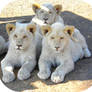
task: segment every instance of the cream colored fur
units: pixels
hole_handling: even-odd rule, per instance
[[[53,23],[55,24],[44,26],[42,26],[42,32],[44,36],[42,43],[42,51],[39,61],[39,68],[38,77],[41,79],[48,79],[50,76],[51,74],[51,80],[56,83],[58,83],[64,81],[64,78],[67,73],[71,72],[74,68],[74,62],[75,62],[80,59],[84,57],[90,57],[91,55],[91,54],[87,46],[86,41],[83,36],[83,35],[80,34],[79,30],[75,28],[72,26],[65,26],[61,23]],[[81,41],[80,39],[74,40],[72,36],[73,36],[76,31],[77,31],[78,35],[76,36],[81,36],[76,38],[79,38],[81,37]],[[51,67],[54,66],[56,67],[55,71],[51,73]]]
[[[6,83],[8,83],[14,80],[15,79],[15,75],[13,71],[15,67],[21,67],[18,72],[18,75],[17,76],[19,80],[23,80],[29,78],[31,74],[30,74],[34,68],[36,64],[36,47],[35,36],[36,26],[33,24],[28,24],[16,23],[16,25],[12,24],[8,24],[6,25],[6,29],[9,35],[9,44],[10,42],[8,52],[4,59],[1,62],[1,67],[3,75],[2,80]]]

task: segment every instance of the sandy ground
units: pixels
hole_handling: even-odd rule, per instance
[[[14,0],[16,1],[12,2],[5,7],[2,11],[0,15],[0,35],[1,35],[7,40],[8,40],[8,36],[5,30],[5,24],[7,23],[14,22],[17,20],[21,19],[25,19],[26,21],[30,21],[32,18],[33,13],[31,7],[33,1],[37,2],[41,4],[43,3],[50,2],[53,4],[59,3],[62,4],[63,8],[61,15],[63,18],[65,22],[65,24],[68,24],[73,25],[78,28],[85,37],[86,37],[89,48],[91,51],[92,52],[92,17],[92,7],[81,0],[46,0],[31,0],[31,2],[30,4],[30,0]],[[22,81],[21,81],[17,79],[14,81],[10,83],[6,84],[5,85],[13,90],[27,92],[52,92],[50,91],[57,92],[80,92],[86,89],[91,86],[92,86],[92,57],[90,58],[85,58],[79,61],[75,64],[75,70],[70,73],[67,76],[66,74],[65,81],[62,83],[56,84],[52,83],[50,79],[46,80],[40,80],[37,76],[38,68],[36,68],[33,72],[31,76],[28,80]],[[0,57],[0,61],[4,58],[5,54],[1,56]],[[0,78],[2,77],[1,68],[0,70]],[[17,74],[18,69],[15,69],[15,74]]]

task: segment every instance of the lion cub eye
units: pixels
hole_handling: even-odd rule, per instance
[[[49,15],[50,14],[53,12],[49,11]]]
[[[14,37],[17,38],[17,35],[15,33]]]
[[[44,13],[44,11],[41,11],[41,13]]]
[[[60,39],[64,39],[64,37],[60,37]]]
[[[27,38],[26,34],[24,37],[23,35],[23,39]]]
[[[51,37],[51,39],[54,39],[54,37]]]

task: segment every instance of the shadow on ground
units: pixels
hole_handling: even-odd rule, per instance
[[[62,12],[61,16],[62,16],[65,22],[65,24],[72,25],[73,25],[80,30],[82,34],[86,37],[89,48],[91,51],[92,53],[92,43],[91,45],[92,39],[92,21],[89,20],[82,17],[71,12],[65,11],[63,12]],[[65,80],[62,84],[61,82],[62,86],[63,84],[68,82],[69,81],[73,81],[78,80],[82,81],[87,80],[92,80],[92,57],[91,58],[83,59],[76,63],[75,66],[75,70],[70,73],[66,76]],[[27,80],[23,81],[20,81],[17,79],[14,81],[8,84],[4,84],[8,87],[14,90],[20,91],[28,89],[39,89],[35,86],[31,84],[37,81],[38,81],[39,84],[39,80],[40,81],[45,84],[48,85],[57,85],[53,83],[52,83],[50,79],[46,80],[40,80],[37,76],[38,68],[36,68],[33,72],[31,78]],[[17,20],[24,19],[27,21],[30,21],[31,20],[33,16],[23,16],[19,17],[5,18],[0,18],[0,35],[2,35],[7,41],[8,37],[7,34],[5,30],[5,24],[11,22],[13,22]],[[2,60],[2,59],[5,55],[5,54],[1,56],[0,55],[0,60]],[[18,69],[17,70],[16,68],[15,73],[17,73]],[[2,75],[0,70],[0,72],[0,78]],[[92,85],[92,81],[91,81],[90,85]],[[73,85],[75,85],[74,83]]]

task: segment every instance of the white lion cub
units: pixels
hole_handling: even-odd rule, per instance
[[[8,52],[4,59],[1,62],[1,67],[3,75],[2,80],[6,83],[8,83],[14,80],[15,78],[14,72],[13,71],[14,67],[18,66],[19,67],[21,66],[20,70],[18,72],[18,79],[22,80],[26,79],[30,77],[30,71],[31,73],[34,68],[36,64],[36,49],[35,36],[36,26],[33,24],[25,24],[19,23],[15,25],[13,24],[8,24],[6,25],[6,29],[9,35],[9,44],[10,42]]]
[[[39,25],[44,24],[52,24],[56,22],[60,22],[64,24],[64,22],[61,16],[60,17],[61,8],[62,10],[62,5],[58,4],[57,4],[53,6],[52,4],[48,3],[41,5],[40,5],[36,3],[35,2],[32,6],[32,8],[35,13],[35,15],[33,19],[31,20],[34,22]]]
[[[1,36],[0,37],[0,55],[6,52],[7,52],[8,48],[8,42],[6,43],[4,38]]]
[[[91,55],[91,54],[87,46],[86,42],[85,41],[84,48],[82,43],[84,43],[84,42],[82,41],[86,39],[82,39],[81,42],[79,41],[76,42],[76,41],[72,39],[72,36],[75,30],[78,30],[72,26],[65,26],[61,23],[55,23],[53,24],[51,25],[53,26],[48,25],[42,26],[42,32],[44,36],[42,43],[42,51],[39,61],[39,70],[38,77],[42,79],[46,79],[51,76],[51,80],[56,83],[62,82],[63,81],[66,74],[70,72],[74,69],[74,62],[78,60],[79,59],[83,58],[83,56],[88,57],[92,56]],[[51,74],[51,66],[56,66],[56,67],[55,71]]]

